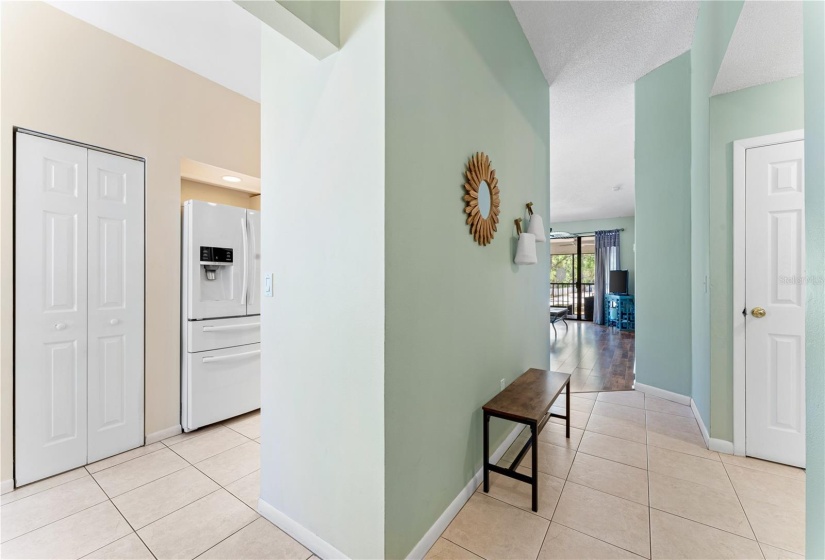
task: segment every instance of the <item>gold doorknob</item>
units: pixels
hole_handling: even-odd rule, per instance
[[[766,310],[760,307],[756,307],[752,309],[751,313],[753,317],[758,318],[762,318],[766,316]]]

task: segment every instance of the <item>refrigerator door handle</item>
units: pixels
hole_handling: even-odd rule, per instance
[[[202,330],[205,332],[212,332],[225,331],[247,329],[252,328],[256,328],[260,327],[260,322],[254,322],[256,323],[239,324],[235,325],[213,326],[204,326]]]
[[[247,220],[245,215],[241,221],[243,246],[244,264],[242,284],[242,291],[241,300],[245,306],[247,303],[248,281],[248,272],[249,266],[248,257],[249,253],[248,248],[248,241]]]
[[[255,351],[243,352],[241,353],[223,356],[208,356],[202,358],[202,363],[210,363],[238,359],[254,355],[258,355],[262,352],[259,350],[253,350]]]

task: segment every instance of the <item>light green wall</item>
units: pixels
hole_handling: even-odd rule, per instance
[[[532,201],[538,214],[549,217],[549,89],[509,2],[444,2],[387,2],[386,7],[386,289],[385,398],[386,468],[386,557],[405,557],[480,468],[482,456],[482,405],[499,391],[500,378],[509,382],[530,367],[546,368],[549,364],[549,332],[547,310],[549,259],[545,250],[536,266],[514,266],[515,241],[513,219],[525,216],[525,203]],[[474,242],[465,223],[463,189],[465,162],[475,150],[488,153],[501,181],[501,222],[492,244],[482,248]],[[514,424],[494,423],[491,449],[495,448]]]
[[[711,307],[714,311],[710,325],[711,387],[710,431],[713,438],[732,441],[733,436],[732,324],[733,302],[733,227],[733,141],[804,128],[803,77],[798,77],[712,97],[710,101],[710,263]]]
[[[709,97],[742,8],[743,0],[728,1],[704,0],[700,5],[691,52],[691,202],[690,206],[691,228],[691,316],[692,380],[691,395],[706,426],[711,426],[710,403],[711,398],[710,345],[711,310],[708,283],[710,273],[709,254],[711,241],[709,223],[710,201],[710,120]]]
[[[806,557],[811,558],[825,558],[825,377],[825,275],[825,169],[825,2],[805,2],[804,8],[805,138],[806,274],[808,278],[806,298],[806,366],[807,451],[806,500]]]
[[[683,395],[690,395],[691,387],[691,281],[691,224],[690,220],[691,188],[690,180],[691,152],[690,53],[685,53],[660,67],[638,80],[635,87],[636,265],[636,333],[637,381]]]
[[[635,255],[634,251],[635,235],[635,217],[608,218],[595,220],[586,220],[574,222],[562,222],[550,224],[554,231],[561,231],[573,233],[625,228],[620,234],[621,269],[628,269],[629,285],[629,293],[635,294]]]
[[[279,3],[294,15],[311,27],[334,45],[340,47],[340,0],[278,0]]]

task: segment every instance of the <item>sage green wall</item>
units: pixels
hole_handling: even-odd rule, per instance
[[[385,347],[386,557],[404,558],[482,466],[482,405],[498,392],[501,378],[509,382],[530,367],[546,368],[549,364],[549,330],[547,312],[550,261],[545,250],[536,266],[514,266],[515,241],[513,219],[525,216],[525,203],[532,201],[538,214],[549,217],[549,89],[509,2],[387,2],[386,7],[386,338]],[[465,162],[476,150],[489,154],[501,183],[501,222],[492,244],[482,248],[474,242],[465,223],[463,189]],[[491,449],[495,449],[514,424],[493,423]]]
[[[636,373],[638,382],[684,395],[691,395],[691,224],[690,216],[691,196],[691,66],[690,53],[685,53],[660,67],[638,80],[635,85],[636,267]]]
[[[278,0],[279,3],[294,15],[311,27],[334,45],[340,47],[340,0]]]
[[[711,425],[710,404],[711,398],[710,331],[711,323],[710,316],[711,312],[709,287],[710,265],[709,255],[711,242],[709,221],[710,205],[710,120],[709,97],[742,8],[743,0],[721,2],[716,0],[701,1],[691,52],[691,202],[690,206],[691,228],[691,340],[692,355],[691,395],[706,427]]]
[[[805,140],[806,272],[808,279],[806,297],[806,391],[807,429],[806,524],[806,557],[811,558],[825,558],[825,378],[825,266],[825,150],[825,2],[804,2],[804,54]]]
[[[804,128],[804,82],[801,76],[710,98],[710,264],[711,308],[715,311],[710,327],[711,385],[710,436],[730,442],[733,438],[733,355],[732,351],[733,231],[733,141]]]
[[[621,269],[628,269],[629,285],[629,293],[635,294],[635,255],[634,251],[635,235],[635,217],[608,218],[595,220],[586,220],[574,222],[562,222],[550,224],[554,231],[573,233],[625,228],[620,234]]]

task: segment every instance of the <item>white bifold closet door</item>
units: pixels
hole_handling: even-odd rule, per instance
[[[20,132],[16,133],[15,240],[15,485],[36,481],[143,444],[144,176],[144,162]]]
[[[88,150],[88,318],[88,462],[96,461],[143,444],[144,416],[144,162],[106,153]]]

